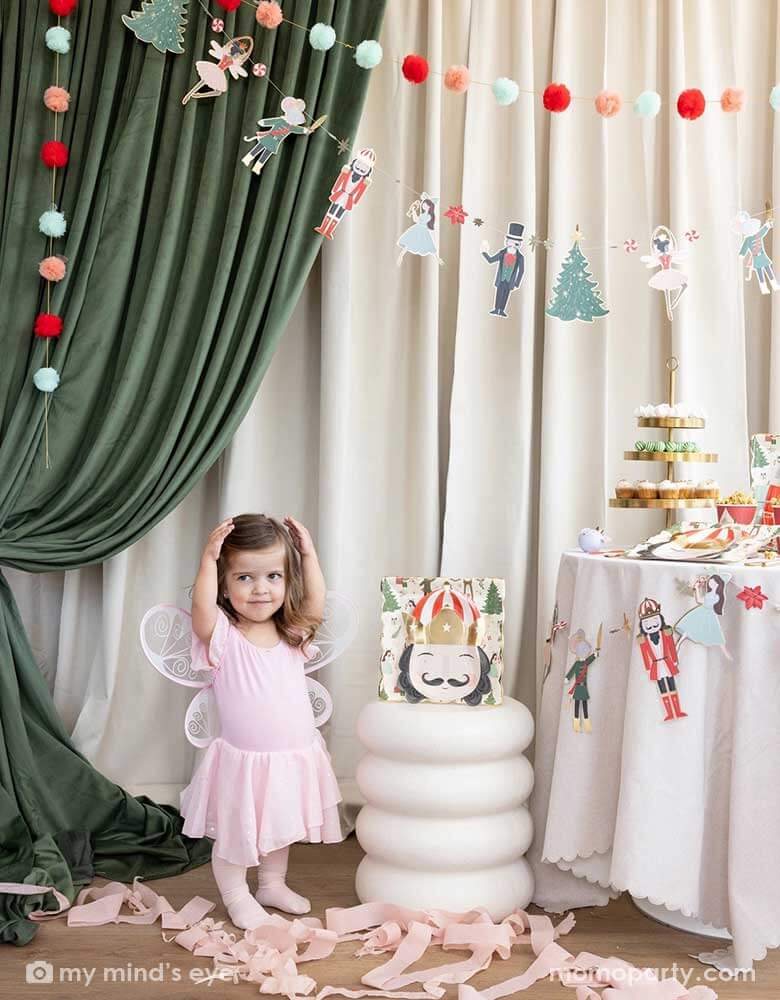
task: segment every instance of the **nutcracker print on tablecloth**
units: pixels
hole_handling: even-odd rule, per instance
[[[687,717],[687,713],[681,708],[676,679],[680,672],[677,646],[675,642],[673,629],[667,625],[661,611],[660,603],[651,598],[645,598],[641,603],[638,610],[639,626],[638,640],[644,666],[649,680],[657,685],[665,713],[663,721],[667,721]]]
[[[217,62],[199,60],[194,64],[200,80],[182,99],[182,104],[186,105],[191,99],[200,99],[219,96],[228,90],[228,72],[234,80],[248,75],[243,65],[250,57],[253,47],[253,39],[248,36],[238,36],[227,41],[223,47],[213,38],[210,43],[209,55]]]
[[[322,221],[315,231],[331,241],[336,228],[345,214],[352,211],[364,195],[371,183],[371,177],[376,161],[376,155],[373,149],[367,147],[362,149],[350,162],[342,167],[329,195],[330,205]]]
[[[498,704],[502,701],[501,677],[503,666],[503,580],[488,578],[451,578],[387,577],[382,580],[382,650],[380,668],[379,697],[388,701],[456,703],[471,707]]]
[[[640,258],[648,268],[660,268],[648,281],[649,287],[664,291],[667,317],[671,323],[673,319],[673,313],[688,285],[688,277],[674,265],[686,256],[685,251],[678,251],[676,239],[673,233],[665,226],[657,226],[651,236],[651,253]]]
[[[283,98],[281,102],[282,115],[258,120],[254,136],[244,136],[244,141],[253,143],[252,147],[242,159],[242,163],[251,168],[254,173],[259,174],[267,161],[278,152],[283,141],[290,135],[309,135],[323,124],[327,116],[320,117],[310,126],[306,126],[305,104],[303,100],[288,96]]]
[[[488,241],[483,241],[481,249],[482,256],[487,263],[496,265],[494,283],[495,291],[493,308],[489,314],[503,318],[508,318],[507,310],[510,297],[513,291],[519,287],[524,277],[524,256],[521,252],[522,238],[524,227],[521,223],[510,222],[502,246],[495,254],[491,254]]]
[[[720,620],[724,610],[726,585],[731,578],[731,574],[725,572],[717,574],[707,574],[698,576],[691,585],[696,603],[694,607],[683,614],[674,626],[674,630],[680,637],[677,646],[678,653],[686,639],[701,645],[720,648],[727,659],[732,660],[731,655],[726,648],[725,639]]]
[[[745,281],[749,283],[755,273],[761,294],[767,294],[780,288],[775,277],[773,263],[765,247],[764,242],[773,226],[773,217],[770,212],[762,223],[761,218],[753,217],[747,212],[739,211],[734,222],[734,230],[741,239],[739,255],[744,261],[746,269]]]
[[[573,700],[573,727],[575,732],[590,733],[592,728],[589,710],[590,693],[588,686],[588,672],[600,654],[603,636],[603,624],[599,628],[595,647],[587,637],[583,629],[577,629],[570,638],[569,649],[574,656],[574,660],[564,679],[572,682],[567,694]]]

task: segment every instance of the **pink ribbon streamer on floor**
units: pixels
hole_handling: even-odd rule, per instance
[[[153,924],[160,917],[162,929],[178,932],[172,937],[162,936],[198,956],[212,957],[215,972],[202,981],[246,981],[256,983],[261,993],[286,996],[290,1000],[311,995],[317,987],[314,979],[299,972],[298,964],[328,958],[340,942],[362,941],[357,956],[391,955],[384,963],[366,972],[360,980],[368,988],[360,990],[325,986],[314,1000],[337,996],[353,1000],[369,997],[395,997],[404,1000],[442,1000],[446,985],[458,984],[458,1000],[497,1000],[527,989],[543,978],[555,977],[580,1000],[717,1000],[717,994],[705,985],[688,989],[676,979],[658,980],[650,970],[637,968],[618,958],[604,958],[584,952],[575,957],[556,941],[575,927],[572,913],[554,926],[549,917],[518,910],[497,924],[483,908],[457,914],[441,910],[418,911],[392,904],[369,903],[349,908],[327,909],[324,926],[317,918],[286,919],[277,915],[240,937],[224,929],[224,924],[206,916],[216,904],[196,896],[177,912],[165,898],[135,879],[131,887],[115,882],[81,891],[72,907],[61,893],[50,887],[0,882],[0,892],[28,895],[53,891],[60,907],[58,911],[36,911],[36,920],[67,913],[69,927],[94,927],[109,923]],[[468,980],[491,964],[494,956],[508,960],[514,946],[529,943],[535,958],[523,974],[482,991],[468,984]],[[471,952],[470,957],[431,968],[408,971],[433,944],[447,951]],[[422,991],[406,991],[405,986],[422,983]]]

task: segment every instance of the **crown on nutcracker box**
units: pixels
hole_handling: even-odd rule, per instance
[[[446,583],[443,587],[423,596],[417,603],[407,623],[407,641],[412,644],[466,645],[477,646],[478,642],[480,612],[474,601]]]

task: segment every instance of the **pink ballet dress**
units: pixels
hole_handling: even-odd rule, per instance
[[[185,819],[182,832],[191,837],[207,836],[215,840],[213,854],[233,864],[249,867],[261,864],[261,856],[301,840],[330,843],[342,840],[337,805],[341,798],[323,738],[315,725],[304,670],[306,654],[282,641],[272,648],[262,649],[250,642],[218,607],[217,621],[208,649],[193,633],[192,656],[195,667],[209,663],[214,669],[212,688],[218,707],[222,735],[209,746],[188,787],[181,794],[181,812]]]

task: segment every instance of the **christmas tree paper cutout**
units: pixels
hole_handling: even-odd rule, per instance
[[[184,52],[183,43],[186,22],[185,8],[189,0],[142,0],[140,11],[134,11],[129,15],[122,15],[122,21],[141,41],[153,44],[161,53],[169,52],[180,54]]]
[[[752,440],[752,456],[751,463],[753,468],[765,468],[769,463],[765,453],[755,436]]]
[[[483,614],[499,615],[503,613],[503,604],[497,587],[495,581],[491,581],[486,596],[484,605],[482,609]]]
[[[384,602],[382,612],[396,612],[400,610],[400,606],[398,603],[396,596],[387,579],[383,579],[381,588],[384,599]]]
[[[597,318],[605,316],[608,312],[599,294],[598,283],[590,276],[589,263],[579,248],[579,242],[584,237],[577,226],[574,236],[574,242],[561,268],[551,301],[546,310],[547,314],[565,321],[579,320],[589,322]]]

